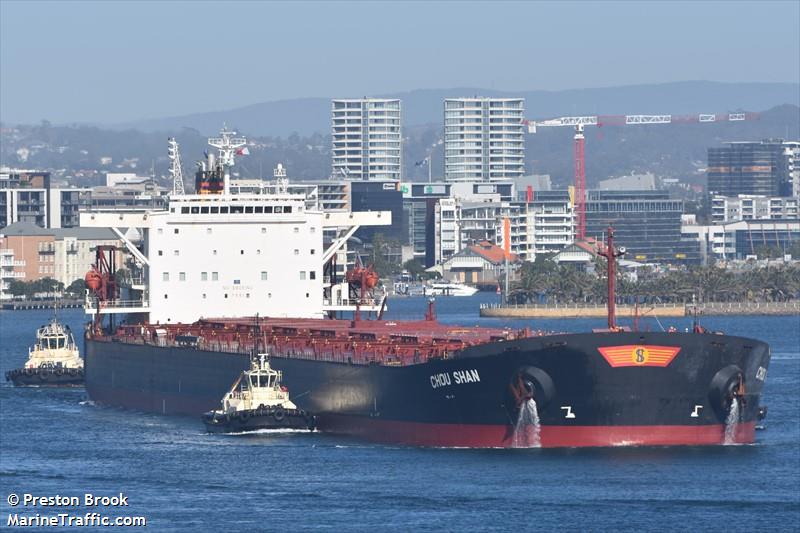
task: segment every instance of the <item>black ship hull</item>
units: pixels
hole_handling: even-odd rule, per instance
[[[84,371],[81,369],[59,369],[21,368],[6,372],[6,381],[11,381],[15,387],[79,387],[84,385]]]
[[[527,432],[522,442],[544,447],[644,445],[706,445],[753,442],[770,354],[767,344],[747,338],[706,334],[620,332],[542,336],[473,346],[448,357],[405,366],[351,364],[302,358],[271,351],[271,367],[281,371],[297,406],[315,415],[318,429],[384,442],[423,446],[512,447],[520,444],[520,431]],[[91,398],[99,403],[158,413],[198,415],[215,408],[241,372],[250,366],[248,354],[207,351],[191,347],[161,347],[86,338],[86,387]],[[521,429],[522,410],[528,408],[532,399],[539,418]]]

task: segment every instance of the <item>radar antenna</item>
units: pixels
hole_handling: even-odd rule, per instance
[[[219,162],[224,168],[224,194],[229,194],[230,168],[235,165],[235,155],[246,155],[249,153],[246,147],[247,142],[245,138],[241,137],[235,137],[236,131],[230,130],[224,125],[219,138],[208,138],[208,144],[218,149],[219,157]]]
[[[170,165],[169,172],[172,178],[173,185],[172,192],[172,196],[180,196],[185,195],[184,182],[183,182],[181,158],[180,157],[179,146],[174,137],[170,137],[168,140],[168,156],[170,160]]]

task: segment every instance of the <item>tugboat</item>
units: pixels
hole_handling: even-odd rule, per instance
[[[15,386],[42,386],[57,387],[82,386],[84,382],[84,364],[69,326],[63,325],[54,317],[49,324],[40,327],[37,331],[37,342],[29,351],[29,358],[23,368],[16,369],[6,372],[5,376],[7,381],[11,381]]]
[[[221,409],[207,412],[201,417],[208,431],[213,433],[226,432],[242,432],[263,429],[314,429],[315,421],[313,416],[290,401],[288,389],[281,384],[282,372],[271,369],[266,354],[259,354],[257,358],[251,358],[251,368],[242,373],[222,400]]]

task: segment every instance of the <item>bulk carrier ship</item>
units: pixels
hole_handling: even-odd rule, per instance
[[[246,140],[226,130],[208,142],[219,154],[209,154],[196,173],[196,195],[182,194],[178,186],[165,210],[82,212],[81,226],[113,227],[141,272],[122,290],[114,268],[117,249],[98,247],[96,267],[87,275],[87,312],[93,319],[85,337],[85,379],[89,397],[98,403],[166,414],[199,415],[214,408],[258,352],[268,354],[270,366],[281,373],[297,407],[315,415],[317,429],[388,443],[453,447],[557,447],[643,445],[711,445],[754,442],[756,421],[766,412],[760,401],[770,359],[770,349],[764,342],[697,329],[690,333],[630,331],[616,326],[613,311],[613,265],[617,253],[610,238],[605,250],[610,269],[609,329],[570,334],[548,334],[527,329],[463,327],[438,323],[432,301],[423,320],[391,322],[382,318],[385,301],[376,274],[367,266],[344,270],[347,241],[360,226],[391,224],[390,212],[322,212],[309,194],[293,190],[283,178],[245,194],[231,192],[230,168]],[[139,248],[126,238],[122,228],[137,228],[143,239]],[[177,146],[172,143],[173,175],[181,177]],[[127,318],[115,327],[119,314]]]

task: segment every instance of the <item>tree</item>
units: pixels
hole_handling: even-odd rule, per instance
[[[388,242],[381,233],[375,233],[372,240],[372,253],[370,259],[371,264],[380,277],[385,278],[401,270],[400,264],[393,262],[388,259],[389,253],[392,243]]]
[[[16,280],[10,280],[8,287],[8,291],[12,296],[16,297],[25,296],[25,297],[29,296],[29,284],[22,281]]]
[[[66,292],[74,296],[80,296],[84,295],[86,287],[85,279],[80,278],[75,280],[66,288]]]
[[[425,273],[425,268],[419,261],[415,259],[407,260],[403,265],[403,269],[407,271],[414,281],[418,279]]]

